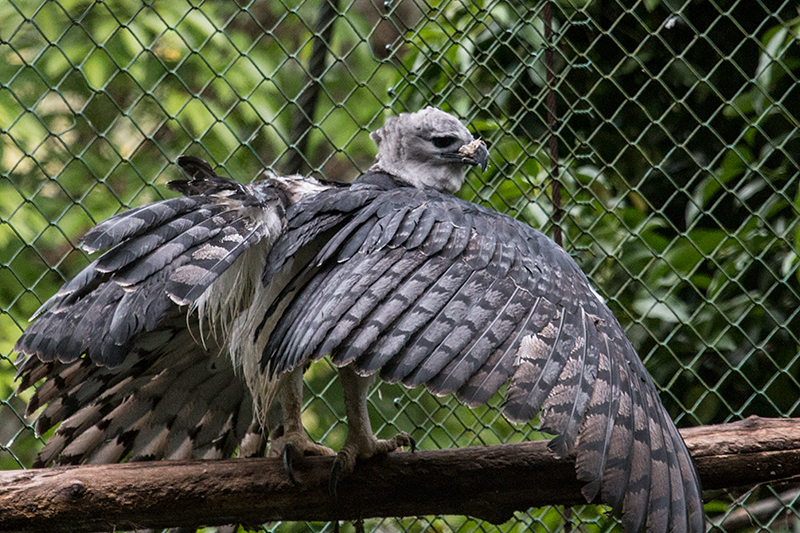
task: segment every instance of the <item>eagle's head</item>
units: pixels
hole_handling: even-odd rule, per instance
[[[467,128],[455,117],[436,108],[428,107],[415,113],[404,113],[386,120],[384,126],[371,134],[371,138],[378,144],[379,152],[371,170],[386,172],[413,186],[423,189],[432,189],[452,194],[462,187],[467,166],[480,166],[484,171],[488,162],[488,151],[484,141],[474,138]]]

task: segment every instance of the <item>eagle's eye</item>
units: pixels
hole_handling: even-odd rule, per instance
[[[446,148],[458,142],[457,138],[453,136],[438,136],[432,138],[432,142],[436,148],[440,148],[441,149]]]

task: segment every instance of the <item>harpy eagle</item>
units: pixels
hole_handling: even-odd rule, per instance
[[[192,180],[169,184],[185,196],[150,204],[113,217],[87,233],[83,247],[89,251],[108,249],[42,306],[38,318],[17,341],[16,350],[27,356],[19,371],[21,391],[43,379],[28,407],[29,414],[45,406],[36,423],[38,433],[62,423],[40,454],[36,465],[180,458],[210,458],[262,454],[271,411],[279,410],[282,428],[270,445],[270,454],[292,457],[333,452],[308,440],[300,420],[303,367],[328,354],[341,373],[349,431],[331,474],[334,481],[352,469],[355,460],[411,443],[405,433],[383,442],[373,436],[366,410],[366,393],[374,376],[411,386],[423,385],[436,394],[454,393],[469,406],[485,403],[507,384],[504,413],[511,421],[528,421],[541,411],[541,430],[558,435],[549,444],[558,455],[574,453],[587,500],[599,499],[622,513],[626,531],[703,531],[704,525],[699,482],[686,447],[659,400],[657,391],[623,330],[574,261],[549,238],[517,220],[451,196],[461,187],[467,165],[486,166],[487,150],[456,118],[433,108],[389,119],[373,136],[380,148],[375,165],[350,185],[293,177],[273,177],[247,186],[214,175],[209,165],[193,157],[178,160]]]

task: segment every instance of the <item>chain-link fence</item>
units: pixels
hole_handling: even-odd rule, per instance
[[[798,254],[800,186],[800,13],[794,0],[554,0],[550,2],[429,0],[263,0],[229,2],[105,0],[0,0],[0,469],[29,466],[41,442],[22,415],[24,398],[14,397],[13,344],[38,306],[89,261],[76,246],[86,229],[116,212],[160,198],[164,183],[179,176],[173,161],[181,154],[198,155],[219,166],[219,173],[249,182],[265,167],[282,174],[294,170],[347,181],[369,166],[375,150],[367,135],[389,114],[433,104],[460,115],[491,147],[490,171],[472,175],[461,194],[553,233],[560,227],[565,248],[573,254],[620,319],[658,385],[667,408],[680,426],[727,422],[750,416],[800,416],[800,258]],[[524,428],[507,425],[495,404],[475,411],[418,390],[382,385],[371,394],[373,425],[383,435],[409,430],[423,449],[518,441],[535,437],[535,424]],[[798,530],[796,488],[772,485],[745,492],[706,494],[710,519],[725,522],[725,529]],[[321,361],[307,375],[305,423],[314,439],[337,448],[345,436],[343,409],[331,365]],[[616,528],[597,507],[535,509],[498,528],[504,531]],[[495,527],[458,516],[367,521],[371,530],[491,531]],[[331,525],[286,523],[271,528],[327,530]]]

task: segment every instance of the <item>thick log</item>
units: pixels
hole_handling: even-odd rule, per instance
[[[439,514],[468,515],[499,523],[511,518],[513,512],[543,505],[584,503],[575,474],[573,458],[556,459],[543,441],[495,446],[392,454],[360,463],[353,474],[340,482],[337,501],[328,496],[327,484],[332,457],[308,458],[295,465],[296,486],[289,481],[278,459],[141,463],[72,467],[0,472],[0,530],[40,530],[79,531],[212,525],[233,523],[256,524],[278,520],[334,521],[384,516],[413,516]],[[688,429],[681,431],[692,453],[705,489],[746,486],[800,475],[800,419],[750,419],[730,424]]]

